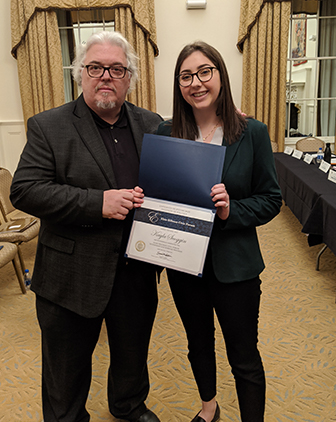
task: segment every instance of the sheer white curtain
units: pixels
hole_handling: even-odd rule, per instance
[[[60,38],[62,54],[63,62],[63,66],[71,66],[71,60],[69,48],[68,36],[67,31],[60,31]],[[72,81],[70,72],[64,72],[63,74],[64,80],[64,84],[65,102],[68,102],[72,100],[72,94],[71,96],[72,88]],[[67,25],[66,10],[58,10],[57,13],[58,23],[60,27],[66,27]]]

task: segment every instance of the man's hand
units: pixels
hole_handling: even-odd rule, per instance
[[[144,196],[143,191],[139,186],[136,186],[133,190],[133,204],[134,208],[138,208],[141,207],[142,203],[144,202],[143,200]]]
[[[217,209],[217,214],[220,219],[225,220],[228,218],[230,211],[230,206],[229,196],[226,190],[225,185],[221,183],[222,184],[217,184],[213,186],[211,192],[211,196],[214,203],[215,201],[215,206]]]
[[[124,220],[128,214],[131,209],[140,207],[143,202],[144,195],[141,188],[137,186],[133,189],[129,189],[111,190],[104,191],[103,204],[102,214],[104,218]]]
[[[104,218],[124,220],[129,212],[129,211],[133,209],[133,189],[125,189],[115,190],[113,189],[111,190],[104,191],[103,203],[102,214]]]

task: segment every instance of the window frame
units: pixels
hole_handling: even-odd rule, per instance
[[[66,43],[61,35],[67,34],[67,31],[72,31],[74,35],[74,47],[81,44],[85,44],[87,38],[93,33],[107,30],[114,31],[115,29],[115,20],[111,21],[105,21],[105,12],[113,10],[110,8],[96,9],[96,7],[84,10],[70,11],[66,9],[59,9],[58,14],[58,19],[60,19],[60,14],[64,12],[67,13],[71,13],[72,15],[76,14],[76,20],[71,26],[67,25],[58,25],[62,49],[63,65],[64,84],[65,102],[69,102],[77,98],[82,92],[81,88],[73,79],[71,74],[72,66],[72,61],[71,57],[74,53],[74,51],[70,51],[70,47],[68,44],[66,49]],[[91,22],[81,22],[81,13],[86,13],[91,12],[92,20]],[[101,22],[92,22],[93,21],[97,20],[93,15],[101,12],[102,18]],[[70,64],[64,64],[65,59]],[[68,55],[67,59],[64,58],[64,54]]]
[[[286,122],[285,145],[294,144],[299,140],[311,135],[307,133],[303,136],[289,136],[290,126],[290,105],[298,104],[297,98],[293,98],[293,86],[299,85],[292,81],[292,63],[299,59],[291,57],[292,55],[292,29],[293,25],[297,19],[304,19],[308,25],[308,20],[316,19],[316,46],[315,51],[317,55],[300,57],[299,60],[311,62],[315,61],[316,74],[315,78],[313,91],[314,95],[307,97],[300,97],[299,101],[303,103],[309,101],[312,103],[313,111],[313,128],[311,136],[316,136],[324,141],[334,144],[335,140],[335,134],[327,136],[317,135],[318,107],[318,102],[325,100],[332,100],[336,101],[336,97],[319,97],[318,94],[319,90],[320,68],[320,63],[325,60],[336,60],[336,56],[330,56],[318,57],[319,48],[320,22],[325,19],[334,19],[336,24],[336,16],[320,16],[320,8],[321,2],[319,1],[318,9],[316,15],[312,15],[306,14],[305,18],[301,17],[297,17],[297,13],[293,14],[293,1],[290,18],[287,61],[286,70]]]

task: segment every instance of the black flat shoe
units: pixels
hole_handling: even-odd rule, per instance
[[[147,410],[144,414],[140,416],[140,418],[135,422],[160,422],[160,421],[156,415],[150,410]]]
[[[214,416],[211,422],[215,422],[219,421],[220,417],[220,409],[218,403],[216,403],[216,408]],[[198,414],[193,418],[191,422],[206,422],[202,417],[198,416],[200,412],[198,412]]]

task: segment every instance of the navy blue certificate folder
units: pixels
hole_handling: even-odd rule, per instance
[[[212,186],[221,182],[226,147],[170,137],[150,134],[145,134],[143,140],[140,162],[139,185],[144,191],[145,196],[210,209],[215,208],[212,200],[210,194]]]

